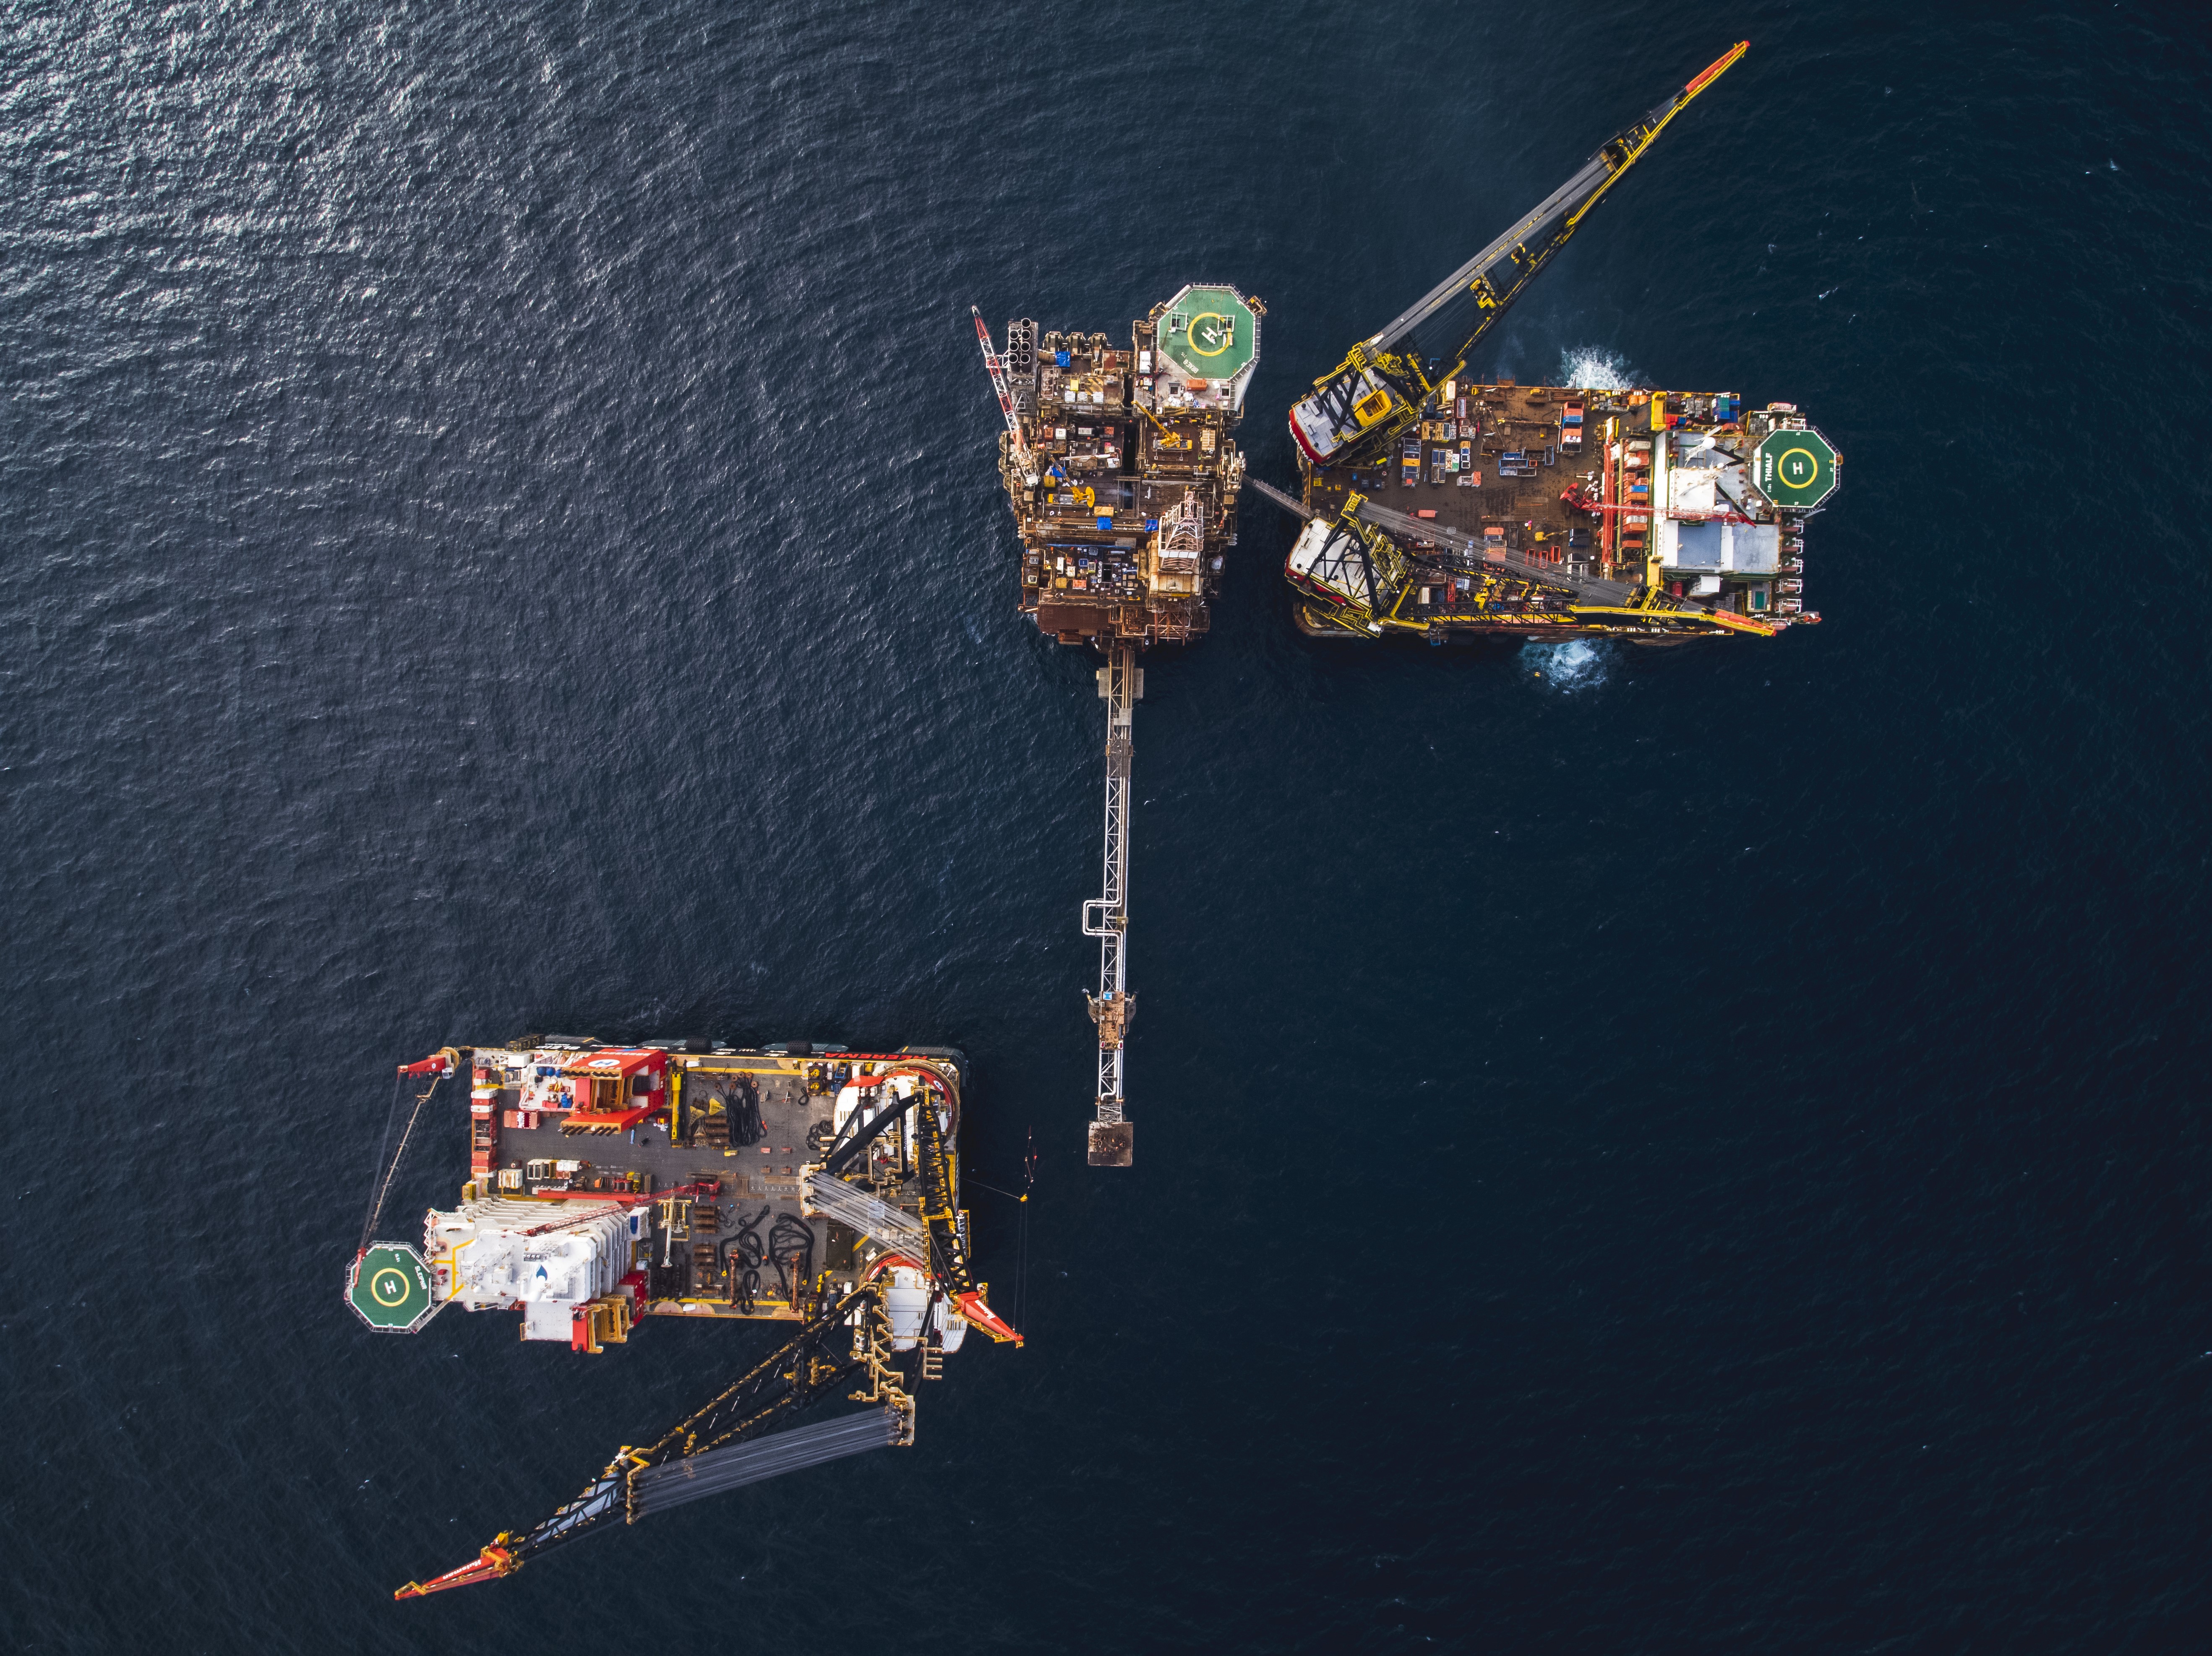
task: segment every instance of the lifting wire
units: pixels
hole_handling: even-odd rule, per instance
[[[1025,1295],[1029,1246],[1029,1198],[1034,1188],[1037,1157],[1034,1147],[1034,1131],[1032,1127],[1028,1133],[1028,1142],[1024,1162],[1024,1192],[1019,1198],[1020,1213],[1018,1259],[1013,1313],[1016,1326],[1025,1326]]]
[[[384,1147],[389,1143],[392,1126],[404,1086],[404,1076],[395,1078],[395,1090],[379,1151],[380,1179],[374,1190],[357,1247],[356,1260],[365,1255],[392,1181],[403,1162],[422,1110],[445,1077],[445,1071],[434,1076],[428,1087],[417,1096],[405,1131],[388,1167],[383,1163]]]
[[[1023,1164],[1024,1192],[1019,1194],[978,1179],[971,1173],[963,1174],[963,1187],[972,1186],[1016,1201],[1019,1207],[1018,1258],[1014,1290],[1009,1316],[1016,1326],[1022,1326],[1028,1252],[1029,1204],[1035,1184],[1037,1156],[1034,1148],[1034,1129],[1030,1129]]]

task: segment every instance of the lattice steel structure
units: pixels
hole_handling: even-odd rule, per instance
[[[1083,931],[1100,939],[1100,991],[1088,1000],[1098,1032],[1097,1115],[1089,1130],[1088,1159],[1093,1166],[1128,1166],[1133,1154],[1132,1128],[1125,1118],[1122,1055],[1127,1026],[1133,1014],[1133,998],[1127,989],[1127,902],[1134,703],[1142,695],[1142,675],[1133,645],[1117,644],[1097,674],[1099,693],[1107,704],[1106,769],[1103,895],[1083,906]]]

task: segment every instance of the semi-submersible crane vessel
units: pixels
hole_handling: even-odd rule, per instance
[[[913,1442],[915,1392],[978,1328],[994,1341],[1020,1342],[971,1273],[957,1144],[967,1065],[955,1049],[917,1047],[874,1053],[800,1042],[743,1050],[702,1040],[613,1046],[583,1038],[532,1034],[497,1046],[447,1049],[398,1071],[392,1125],[410,1089],[419,1086],[405,1129],[380,1172],[346,1289],[349,1305],[371,1329],[411,1334],[449,1306],[517,1313],[521,1338],[599,1355],[650,1318],[788,1325],[789,1338],[683,1421],[642,1446],[625,1445],[577,1496],[529,1531],[503,1533],[465,1565],[397,1592],[404,1599],[511,1574],[548,1549],[727,1489],[863,1451]],[[422,1115],[446,1077],[468,1076],[470,1174],[454,1205],[424,1216],[422,1243],[371,1240]],[[816,1425],[791,1426],[797,1414],[842,1394],[866,1407]]]
[[[1099,988],[1089,1003],[1097,1034],[1097,1089],[1087,1152],[1092,1166],[1130,1166],[1133,1145],[1123,1089],[1123,1051],[1135,1000],[1127,985],[1127,884],[1134,705],[1144,691],[1139,651],[1151,644],[1193,642],[1206,632],[1228,547],[1234,546],[1244,462],[1232,439],[1258,360],[1263,303],[1224,283],[1190,283],[1134,322],[1126,351],[1103,333],[1038,331],[1029,318],[1009,322],[1001,350],[977,312],[975,328],[1006,425],[999,438],[1000,471],[1021,540],[1020,607],[1048,636],[1103,652],[1097,684],[1106,706],[1104,850],[1102,895],[1083,904],[1083,931],[1100,940]]]
[[[1804,522],[1836,488],[1841,457],[1790,403],[1747,412],[1734,393],[1596,390],[1465,379],[1470,352],[1662,130],[1748,49],[1741,43],[1604,145],[1565,184],[1382,331],[1355,345],[1289,412],[1304,483],[1300,500],[1255,481],[1262,495],[1304,521],[1285,564],[1304,631],[1332,637],[1418,636],[1439,645],[1452,634],[1608,635],[1648,644],[1742,634],[1767,635],[1820,617],[1803,608]]]

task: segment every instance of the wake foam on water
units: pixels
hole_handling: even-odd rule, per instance
[[[1518,659],[1534,683],[1568,695],[1596,688],[1609,679],[1614,663],[1612,646],[1577,639],[1557,642],[1530,641],[1523,645]]]
[[[1626,358],[1599,347],[1587,346],[1565,349],[1561,354],[1559,384],[1565,386],[1598,390],[1626,390],[1636,385],[1634,370]]]

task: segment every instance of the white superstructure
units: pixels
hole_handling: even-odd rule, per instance
[[[469,1310],[523,1307],[525,1339],[570,1341],[575,1308],[611,1294],[647,1254],[650,1234],[643,1211],[619,1204],[570,1204],[568,1211],[550,1211],[547,1203],[492,1198],[464,1201],[454,1211],[431,1210],[426,1217],[424,1252],[432,1265],[434,1299],[455,1301]]]

